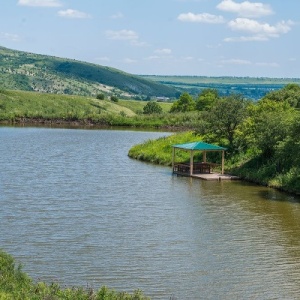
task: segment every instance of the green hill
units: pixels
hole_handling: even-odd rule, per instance
[[[127,95],[132,98],[137,95],[143,97],[175,97],[176,93],[176,89],[135,75],[129,74],[113,68],[98,65],[74,60],[24,52],[0,47],[0,88],[61,94],[72,94],[88,96],[93,96],[99,93],[112,94],[124,97]]]

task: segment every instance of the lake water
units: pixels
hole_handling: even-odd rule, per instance
[[[36,280],[57,281],[63,285],[90,286],[96,289],[103,285],[130,292],[138,288],[153,299],[168,299],[172,296],[177,299],[300,299],[300,199],[268,188],[235,181],[212,182],[171,175],[171,168],[148,164],[128,158],[127,154],[130,147],[147,139],[160,137],[165,133],[118,130],[95,130],[0,127],[0,247],[11,254],[24,265],[24,270]]]

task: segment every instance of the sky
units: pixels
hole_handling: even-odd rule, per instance
[[[252,77],[300,78],[300,0],[292,0],[243,1],[237,0],[2,0],[0,8],[0,46],[18,50],[84,61],[115,68],[132,74],[157,75],[222,76]]]

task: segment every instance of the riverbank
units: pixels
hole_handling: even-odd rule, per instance
[[[19,91],[0,90],[0,124],[7,125],[27,125],[29,124],[48,125],[99,127],[105,127],[114,126],[140,128],[147,128],[179,130],[185,130],[197,128],[202,121],[201,113],[197,111],[187,112],[169,113],[172,103],[162,102],[158,104],[162,109],[162,113],[152,114],[144,114],[143,109],[148,101],[123,100],[119,99],[116,103],[108,99],[101,100],[89,97],[40,93]]]
[[[70,299],[93,300],[134,300],[148,300],[151,298],[144,296],[142,292],[138,290],[132,293],[122,292],[118,292],[103,286],[99,290],[95,290],[91,287],[74,287],[64,288],[55,282],[49,284],[42,282],[35,282],[22,270],[22,266],[17,264],[12,256],[0,250],[0,295],[0,299],[15,300],[34,299],[38,300],[47,299]]]
[[[259,155],[253,155],[237,153],[235,154],[227,154],[225,161],[225,173],[227,173],[238,177],[242,180],[273,188],[296,195],[300,195],[299,178],[296,168],[293,169],[294,173],[290,172],[287,175],[276,172],[276,163],[273,159],[269,161]],[[203,139],[193,131],[186,131],[188,132],[177,133],[173,135],[155,140],[149,140],[141,144],[135,145],[128,152],[129,157],[143,161],[167,166],[171,166],[172,162],[172,145],[198,141]],[[189,161],[189,153],[182,151],[177,153],[178,160],[184,162]],[[197,154],[194,159],[202,160],[201,154]],[[207,154],[213,156],[215,154]],[[218,157],[214,157],[214,159],[218,159]]]

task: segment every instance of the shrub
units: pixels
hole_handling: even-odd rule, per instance
[[[105,95],[102,93],[98,94],[97,93],[96,98],[99,100],[104,100],[105,99]]]
[[[153,101],[149,101],[144,107],[143,109],[143,113],[146,114],[151,114],[158,113],[158,114],[162,113],[162,108],[158,103]]]
[[[112,102],[118,102],[119,100],[117,96],[114,95],[113,94],[110,98]]]

